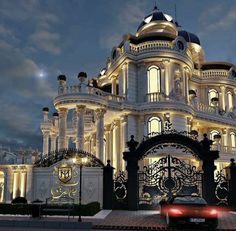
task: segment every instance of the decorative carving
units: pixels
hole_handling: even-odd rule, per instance
[[[63,163],[63,164],[59,166],[54,168],[54,173],[53,171],[54,179],[54,184],[51,190],[52,197],[55,199],[58,199],[64,196],[67,196],[71,198],[74,198],[76,194],[78,182],[76,178],[78,177],[78,173],[77,169],[75,165],[70,165],[67,163]]]

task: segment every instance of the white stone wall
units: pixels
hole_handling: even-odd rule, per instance
[[[102,208],[103,198],[103,169],[99,167],[82,167],[82,203],[85,204],[96,201],[98,201]],[[39,199],[43,201],[52,196],[51,194],[51,190],[53,187],[56,188],[55,181],[56,183],[55,175],[53,175],[55,165],[51,167],[43,168],[33,168],[33,187],[31,188],[33,196],[33,200]],[[80,174],[75,179],[76,182],[79,182],[77,186],[77,191],[75,197],[75,203],[78,203],[79,197],[79,192]],[[79,174],[79,166],[77,166],[77,171]],[[59,163],[56,165],[58,166],[61,164]]]
[[[135,102],[136,102],[136,98],[137,98],[136,96],[137,92],[136,94],[137,86],[137,75],[136,66],[134,64],[130,63],[127,66],[128,70],[128,74],[127,91],[127,97],[128,101]]]

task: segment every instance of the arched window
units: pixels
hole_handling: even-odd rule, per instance
[[[233,95],[231,91],[228,91],[227,94],[227,101],[228,111],[232,111],[233,107]]]
[[[235,132],[231,132],[230,134],[231,146],[231,147],[235,148],[236,147],[235,134],[236,136]]]
[[[208,97],[209,105],[211,106],[215,106],[214,102],[212,100],[213,98],[217,98],[218,100],[219,96],[218,98],[218,94],[217,90],[213,89],[210,89],[208,92]]]
[[[156,66],[150,66],[148,69],[148,74],[147,72],[148,78],[148,93],[159,93],[161,90],[161,76],[160,72],[161,72],[160,68]]]
[[[154,133],[161,132],[162,128],[162,123],[160,118],[158,117],[151,117],[148,121],[148,136],[152,136],[156,134]]]
[[[216,135],[220,135],[220,132],[216,130],[214,130],[210,132],[210,140],[214,141],[214,136]]]

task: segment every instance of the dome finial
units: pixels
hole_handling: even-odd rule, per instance
[[[157,6],[157,1],[155,1],[155,5],[154,6],[153,11],[158,11],[159,9]]]

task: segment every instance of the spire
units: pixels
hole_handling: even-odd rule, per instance
[[[155,4],[153,10],[154,11],[158,11],[159,9],[157,6],[157,2],[155,0]]]

